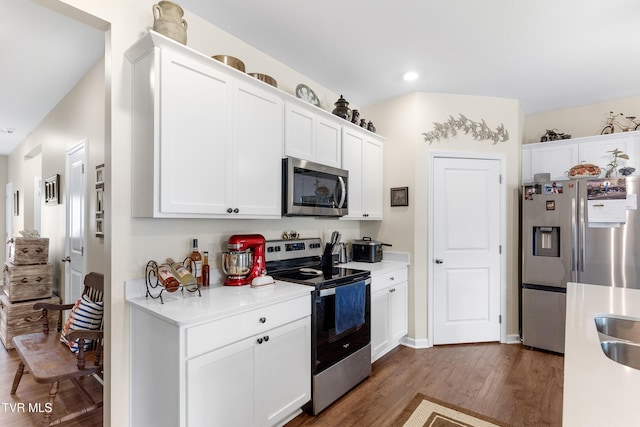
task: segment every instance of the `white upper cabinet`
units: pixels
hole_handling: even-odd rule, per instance
[[[315,107],[291,100],[285,103],[285,154],[288,156],[310,161],[334,167],[341,167],[341,128],[338,117],[334,117],[328,113]]]
[[[133,46],[126,54],[132,65],[132,165],[133,169],[132,196],[133,215],[143,217],[279,218],[281,213],[281,168],[283,125],[283,102],[276,89],[155,33],[150,33]]]
[[[628,165],[639,169],[640,165],[638,161],[640,140],[640,131],[635,132],[617,133],[541,143],[525,144],[522,148],[522,183],[532,182],[535,173],[550,173],[551,180],[559,180],[568,179],[567,173],[570,168],[582,162],[594,164],[602,168],[602,177],[613,157],[611,151],[617,149],[629,155],[629,160],[620,160],[618,168]]]
[[[348,201],[349,213],[344,219],[370,220],[381,220],[383,209],[383,171],[383,153],[382,138],[372,133],[367,131],[345,126],[343,130],[342,159],[342,168],[349,171],[349,197]]]

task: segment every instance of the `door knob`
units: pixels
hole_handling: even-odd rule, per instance
[[[443,264],[444,261],[441,259],[435,259],[435,263],[438,264]]]
[[[63,258],[60,260],[63,262],[71,262],[71,260],[70,256],[67,256]]]

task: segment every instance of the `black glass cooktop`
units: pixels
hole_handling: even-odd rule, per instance
[[[275,279],[313,286],[320,288],[334,287],[347,282],[356,282],[370,277],[370,271],[339,267],[334,267],[323,270],[319,268],[300,268],[282,271],[271,274]]]

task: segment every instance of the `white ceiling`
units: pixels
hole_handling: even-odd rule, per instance
[[[299,0],[178,0],[180,5],[302,73],[361,107],[413,91],[489,96],[518,99],[525,114],[536,113],[640,94],[640,0],[386,0],[325,0],[321,1]],[[419,72],[420,80],[411,83],[403,82],[402,75],[409,70]]]
[[[177,0],[180,5],[346,98],[361,107],[414,91],[501,97],[519,100],[525,114],[549,111],[640,94],[640,1],[634,0],[475,0],[352,0],[348,1],[272,0]],[[2,59],[0,86],[0,154],[7,154],[11,145],[24,139],[29,133],[103,54],[103,33],[47,10],[28,1],[0,0],[0,52]],[[410,69],[420,74],[419,80],[408,83],[401,76]],[[6,128],[16,129],[10,136],[2,131]]]
[[[29,0],[0,0],[0,56],[1,60],[0,73],[0,155],[9,154],[15,146],[25,139],[31,131],[75,85],[104,54],[104,32],[99,31],[36,4]],[[7,129],[14,131],[7,134]]]

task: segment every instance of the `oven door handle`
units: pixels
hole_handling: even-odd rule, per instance
[[[335,287],[332,288],[324,289],[317,291],[319,297],[323,297],[333,295],[335,295]],[[365,282],[365,286],[369,286],[371,282],[371,279],[366,279]],[[353,283],[357,283],[358,282],[353,282]],[[353,284],[352,283],[348,283],[351,284]]]

